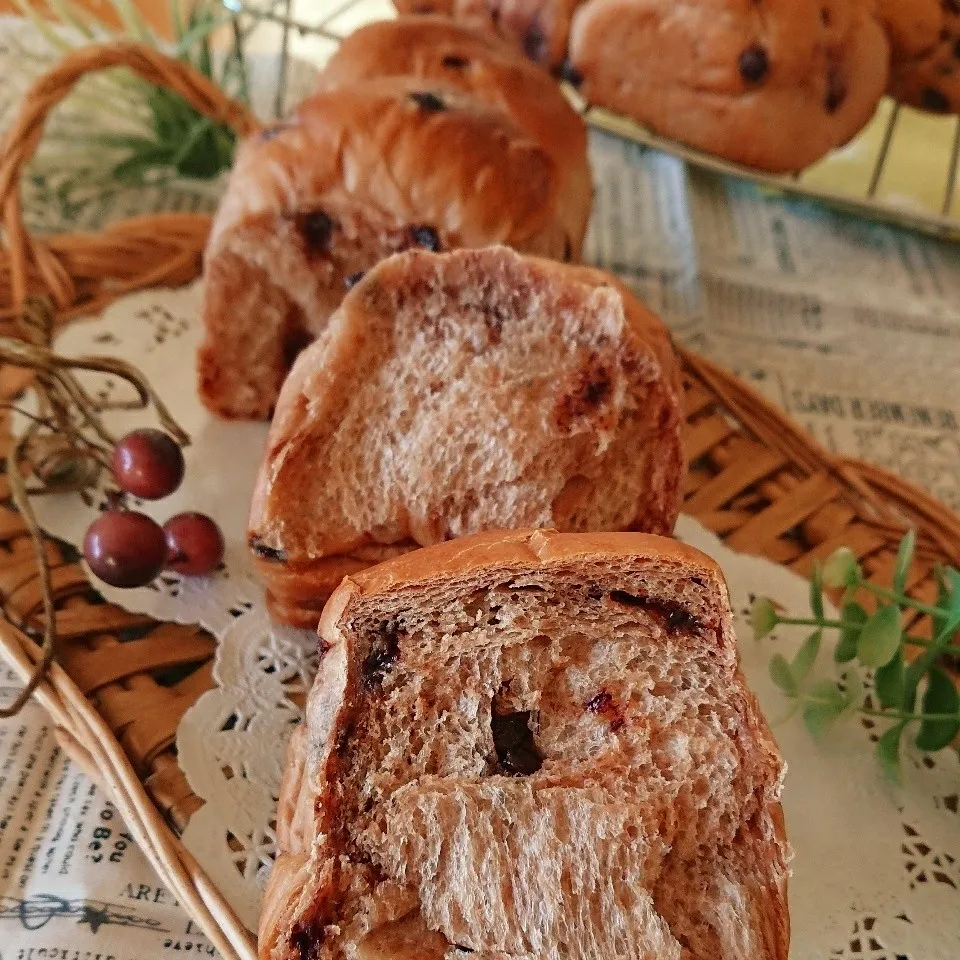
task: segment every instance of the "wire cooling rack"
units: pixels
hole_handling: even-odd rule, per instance
[[[664,138],[629,119],[585,104],[572,89],[566,88],[571,100],[593,127],[678,157],[694,166],[752,182],[764,189],[816,201],[852,214],[892,223],[960,242],[960,200],[957,183],[960,160],[960,118],[929,115],[884,98],[869,125],[851,142],[800,174],[789,176],[767,175]],[[390,0],[223,0],[224,5],[236,15],[257,17],[271,33],[270,42],[276,50],[278,30],[284,66],[300,55],[317,63],[330,55],[341,39],[364,23],[396,15]],[[283,68],[276,105],[282,109],[285,88]]]

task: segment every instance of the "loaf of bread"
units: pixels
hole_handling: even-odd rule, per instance
[[[893,97],[906,104],[936,113],[960,113],[960,3],[955,0],[879,0],[880,12],[889,32],[892,49],[892,64],[889,91]]]
[[[216,218],[206,252],[203,316],[207,333],[198,358],[200,395],[209,408],[225,417],[263,419],[270,416],[283,381],[297,352],[321,333],[354,278],[384,257],[415,245],[433,250],[503,244],[556,259],[578,259],[590,203],[583,137],[572,142],[560,163],[560,144],[548,151],[539,141],[543,128],[525,129],[517,121],[536,112],[532,100],[522,90],[524,71],[514,74],[514,111],[474,94],[466,84],[428,82],[415,76],[390,76],[322,89],[301,105],[289,119],[240,146],[230,182]],[[559,91],[543,101],[546,113],[555,115]],[[537,75],[537,98],[543,93],[541,78]]]
[[[412,548],[483,530],[549,525],[565,530],[636,530],[670,533],[679,509],[683,477],[681,390],[677,363],[663,325],[608,273],[523,256],[503,247],[435,254],[412,250],[382,262],[349,292],[321,337],[301,355],[282,389],[251,508],[250,546],[275,616],[290,623],[315,624],[326,599],[345,575]]]
[[[873,115],[888,81],[890,46],[872,0],[700,0],[678,4],[675,0],[500,0],[446,0],[442,8],[450,14],[480,22],[476,6],[489,9],[488,24],[542,61],[557,66],[560,50],[568,52],[562,74],[577,86],[586,102],[635,119],[657,133],[721,157],[765,171],[780,172],[802,170],[856,135]],[[524,26],[525,34],[506,24],[507,12]],[[423,0],[397,0],[402,8],[420,7]],[[530,47],[550,51],[539,56]],[[903,8],[911,7],[913,0],[902,0]]]
[[[276,823],[279,856],[269,882],[260,925],[260,960],[788,960],[787,846],[779,801],[784,767],[765,721],[740,672],[726,586],[712,560],[676,541],[636,534],[561,534],[539,531],[482,534],[408,554],[344,581],[322,614],[320,670],[309,698],[306,722],[293,734]]]
[[[514,48],[490,31],[441,16],[405,16],[368,24],[346,37],[320,74],[320,89],[349,86],[376,77],[409,76],[433,87],[454,88],[504,112],[545,149],[557,166],[562,202],[560,210],[572,251],[579,253],[591,211],[592,184],[587,155],[586,126],[581,116],[573,109],[549,74],[518,55]]]

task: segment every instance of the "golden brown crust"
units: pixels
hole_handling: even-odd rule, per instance
[[[767,954],[772,958],[787,957],[791,938],[791,920],[789,910],[783,908],[788,902],[789,869],[788,865],[792,852],[788,837],[784,812],[781,804],[778,803],[769,808],[777,843],[776,850],[780,865],[779,880],[775,890],[768,887],[761,888],[759,896],[758,913],[765,918]]]
[[[886,25],[891,40],[892,62],[889,93],[900,102],[935,113],[960,113],[960,4],[951,0],[879,0],[880,14]]]
[[[229,191],[219,209],[210,239],[209,251],[217,253],[226,230],[261,213],[291,215],[333,198],[358,198],[397,225],[431,224],[449,245],[481,246],[496,242],[512,244],[545,243],[559,258],[564,246],[554,238],[535,241],[551,225],[558,188],[553,181],[553,164],[532,138],[498,110],[460,92],[436,91],[441,106],[421,98],[434,92],[417,78],[393,77],[356,84],[350,88],[317,92],[302,103],[291,118],[245,142],[238,151]]]
[[[571,19],[574,11],[585,0],[394,0],[394,4],[401,13],[418,14],[442,14],[483,26],[509,41],[530,59],[544,66],[556,68],[563,62],[566,52]]]
[[[315,94],[287,121],[246,141],[238,150],[230,183],[215,220],[206,252],[206,274],[211,278],[203,309],[207,335],[199,359],[202,398],[212,410],[228,417],[267,417],[277,398],[276,384],[281,382],[297,352],[322,330],[351,280],[384,257],[412,246],[481,247],[497,242],[560,259],[577,243],[568,233],[583,216],[581,195],[568,208],[555,159],[505,112],[457,89],[430,90],[418,79],[394,77]]]
[[[258,569],[268,587],[273,615],[298,625],[310,624],[340,578],[391,554],[481,529],[552,523],[563,529],[630,529],[669,534],[679,512],[683,470],[681,390],[678,365],[664,327],[619,281],[602,271],[520,256],[507,249],[493,249],[444,255],[408,254],[383,262],[347,297],[328,334],[300,359],[283,387],[251,508],[250,535]],[[438,408],[429,433],[441,438],[429,444],[453,462],[492,440],[481,425],[493,416],[511,433],[501,439],[501,458],[484,465],[484,474],[453,472],[403,460],[408,443],[398,436],[379,445],[377,456],[361,454],[348,473],[337,473],[386,414],[358,426],[347,448],[339,438],[351,413],[351,400],[393,357],[380,346],[405,335],[392,307],[379,306],[369,298],[414,287],[422,281],[437,284],[441,275],[446,304],[493,286],[517,296],[541,297],[559,317],[572,307],[579,319],[551,349],[559,378],[527,383],[529,404],[525,410],[480,403],[487,380],[478,381],[467,400]],[[489,350],[504,348],[511,364],[523,353],[533,318],[521,322],[514,316]],[[377,486],[382,507],[375,519],[364,505],[359,478],[381,456],[394,465],[364,482]],[[623,397],[609,414],[603,400],[582,402],[596,376],[604,397]],[[524,491],[508,506],[489,492],[488,483]],[[410,425],[420,402],[397,393],[406,413],[390,410]],[[596,298],[605,298],[607,322],[588,312]],[[544,408],[547,420],[538,419],[530,403]],[[318,472],[318,458],[337,467]],[[456,421],[474,423],[465,435]],[[461,334],[440,334],[441,344]],[[328,490],[343,491],[334,503]],[[504,308],[499,300],[487,310]],[[372,368],[364,358],[377,357]]]
[[[482,533],[408,553],[343,581],[326,606],[319,629],[323,650],[321,670],[310,694],[307,723],[296,732],[291,742],[278,811],[278,858],[265,898],[259,945],[261,960],[303,960],[294,946],[296,931],[309,930],[313,918],[328,917],[334,895],[325,866],[329,854],[316,839],[325,835],[336,813],[324,799],[327,778],[336,777],[337,735],[350,723],[352,690],[358,681],[349,661],[341,627],[358,609],[402,592],[411,596],[443,581],[482,582],[491,571],[548,571],[551,567],[587,569],[631,558],[650,569],[677,568],[687,577],[702,581],[710,592],[719,591],[720,607],[729,610],[723,573],[713,560],[679,541],[636,533],[561,534],[548,530]],[[757,822],[748,824],[745,830],[763,831],[775,884],[765,883],[743,871],[743,864],[716,865],[720,875],[728,866],[743,902],[726,908],[739,913],[756,938],[754,960],[787,960],[790,939],[786,860],[789,850],[781,806],[772,802]],[[747,693],[752,712],[747,721],[757,734],[757,749],[778,758],[776,747],[754,698]],[[385,952],[371,951],[369,959],[389,957],[391,943],[409,944],[416,936],[403,921],[404,933],[394,940],[392,930],[385,932]],[[719,626],[720,643],[735,657],[735,643],[729,611]],[[424,955],[438,960],[443,954],[435,933],[423,932]],[[307,729],[312,741],[308,751]]]
[[[285,771],[281,783],[277,815],[277,856],[264,896],[258,935],[258,956],[263,960],[303,960],[305,953],[296,948],[297,937],[309,937],[315,928],[314,919],[323,914],[325,902],[333,895],[334,872],[332,863],[317,863],[316,842],[327,833],[334,810],[320,801],[321,787],[329,779],[335,758],[335,739],[343,717],[348,711],[349,668],[344,649],[340,647],[321,657],[318,672],[308,698],[305,719],[292,736],[288,746]],[[352,589],[348,579],[328,605],[332,611],[339,609],[348,601]]]
[[[308,882],[314,815],[313,803],[316,791],[307,777],[307,726],[302,724],[294,732],[288,745],[286,763],[280,787],[276,823],[277,846],[281,853],[272,869],[264,896],[258,935],[260,953],[261,957],[269,957],[285,931],[289,933],[291,908],[296,902],[298,893]]]
[[[523,59],[510,45],[484,29],[438,16],[410,16],[368,24],[347,37],[324,68],[318,82],[319,89],[341,88],[377,77],[410,76],[432,87],[456,89],[508,114],[519,128],[529,133],[555,160],[560,178],[561,214],[571,243],[568,260],[579,260],[591,207],[592,185],[587,157],[586,127],[580,115],[570,106],[549,74]]]
[[[344,578],[401,554],[419,548],[419,544],[411,540],[389,545],[370,543],[358,547],[349,554],[318,558],[302,564],[290,563],[279,564],[276,560],[260,555],[253,549],[253,565],[263,580],[271,586],[267,594],[268,609],[275,620],[300,628],[314,629],[327,600]]]
[[[705,576],[725,595],[726,588],[722,570],[710,557],[680,541],[652,534],[609,532],[569,533],[543,529],[486,532],[427,547],[400,556],[350,576],[350,603],[395,591],[407,585],[433,579],[460,577],[492,568],[526,564],[540,567],[598,558],[641,557],[659,565],[679,566],[690,570],[691,575]],[[321,621],[320,632],[322,637],[344,610],[333,605]]]
[[[825,0],[821,3],[769,0],[761,4],[732,0],[706,0],[696,3],[667,0],[589,0],[575,12],[570,38],[570,60],[582,80],[581,92],[588,102],[631,116],[665,136],[743,164],[770,171],[801,170],[854,136],[871,117],[886,85],[889,57],[887,40],[870,0]]]

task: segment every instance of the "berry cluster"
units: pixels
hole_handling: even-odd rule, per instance
[[[208,516],[197,512],[185,512],[170,518],[163,526],[139,511],[111,508],[93,522],[85,534],[83,552],[91,571],[100,579],[114,587],[125,588],[141,587],[151,582],[165,569],[188,575],[203,576],[211,573],[223,562],[224,540],[218,525]],[[144,428],[127,433],[115,446],[112,463],[115,480],[122,491],[143,499],[158,500],[170,495],[179,487],[184,475],[184,459],[180,447],[168,434],[156,429]]]

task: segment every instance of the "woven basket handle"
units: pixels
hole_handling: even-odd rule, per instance
[[[65,98],[83,75],[115,67],[127,67],[152,84],[178,93],[198,111],[216,121],[226,123],[241,136],[259,129],[259,123],[245,105],[229,97],[209,79],[184,62],[170,57],[145,44],[132,41],[116,41],[82,48],[71,53],[29,88],[17,118],[7,133],[0,158],[0,204],[10,262],[11,284],[14,306],[21,307],[27,295],[29,269],[32,263],[59,309],[66,308],[76,300],[76,290],[69,272],[43,242],[28,235],[23,222],[19,183],[22,170],[32,157],[41,138],[45,122],[50,111]]]

